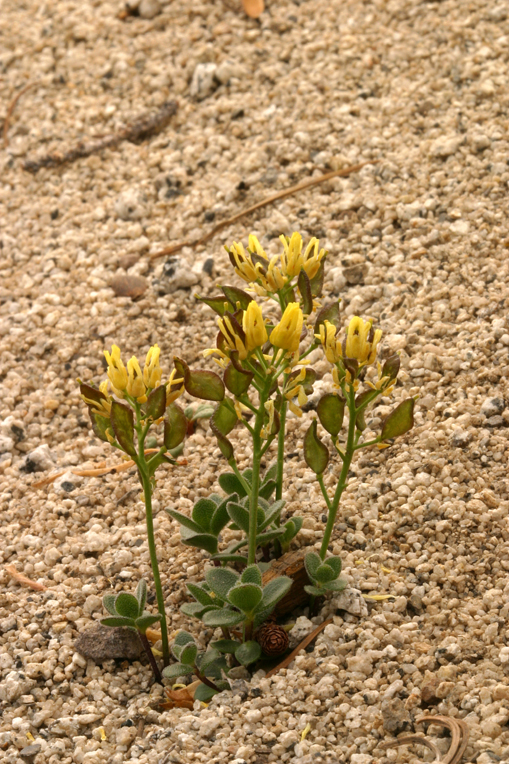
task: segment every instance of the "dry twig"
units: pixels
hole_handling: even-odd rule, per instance
[[[3,145],[4,149],[8,147],[9,144],[8,139],[8,131],[10,119],[17,103],[21,96],[25,93],[31,88],[37,84],[36,81],[28,84],[19,91],[9,104],[3,125]]]
[[[358,171],[367,165],[378,163],[379,160],[371,160],[340,170],[332,171],[317,178],[313,178],[278,192],[260,201],[218,224],[209,232],[198,239],[185,241],[169,246],[150,255],[150,259],[157,259],[161,257],[172,255],[179,251],[186,246],[193,247],[199,246],[205,243],[215,236],[221,230],[237,221],[241,218],[255,211],[276,201],[337,177],[343,177]]]
[[[266,674],[266,678],[270,678],[281,670],[288,667],[298,654],[302,650],[306,648],[328,624],[332,623],[333,618],[329,618],[317,627],[306,637],[299,644],[285,659]]]
[[[80,158],[87,157],[104,149],[114,147],[126,140],[133,142],[139,142],[158,132],[165,127],[177,110],[177,102],[168,100],[155,114],[144,115],[119,132],[88,143],[80,143],[74,148],[62,154],[58,153],[49,154],[38,160],[27,160],[22,167],[27,171],[35,174],[43,167],[53,167],[72,162]]]
[[[24,585],[28,586],[34,590],[39,591],[43,591],[47,590],[47,587],[40,583],[32,580],[27,577],[18,571],[17,572],[16,568],[12,565],[5,566],[5,571],[14,579],[20,583]]]
[[[417,743],[426,746],[433,751],[435,758],[433,764],[459,764],[468,745],[469,731],[467,724],[462,720],[440,715],[425,715],[416,720],[416,723],[431,723],[447,727],[451,732],[451,743],[448,752],[443,760],[438,749],[431,741],[426,738],[418,735],[411,735],[400,737],[393,741],[389,741],[381,744],[380,748],[388,748]]]

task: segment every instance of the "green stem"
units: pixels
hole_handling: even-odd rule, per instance
[[[263,426],[265,411],[265,404],[272,379],[270,376],[266,381],[264,388],[260,393],[259,406],[255,421],[254,430],[252,437],[253,449],[252,476],[252,480],[250,496],[249,519],[248,548],[248,565],[255,563],[256,555],[257,518],[258,504],[258,497],[260,485],[260,468],[262,453],[262,439],[260,434]]]
[[[251,488],[240,472],[234,459],[230,459],[229,464],[234,472],[245,491],[246,495],[250,496],[251,492]]]
[[[364,448],[374,445],[380,442],[380,438],[378,437],[374,439],[373,440],[356,445],[354,450],[358,450]]]
[[[340,476],[330,508],[320,552],[321,559],[324,560],[325,558],[337,515],[340,500],[343,492],[346,487],[348,474],[350,466],[354,453],[356,412],[355,407],[355,393],[352,387],[350,392],[346,394],[350,417],[348,432],[347,442],[344,454],[343,464]]]
[[[331,511],[332,507],[331,502],[326,489],[323,479],[323,475],[318,475],[317,478],[321,490],[329,511]]]
[[[280,413],[280,429],[278,435],[277,467],[275,499],[278,500],[282,498],[284,465],[285,449],[285,439],[286,419],[288,403],[285,398],[282,401]]]

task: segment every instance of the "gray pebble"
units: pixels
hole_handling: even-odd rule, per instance
[[[138,6],[138,12],[140,17],[146,19],[151,19],[161,13],[161,8],[160,3],[156,0],[141,0]]]
[[[489,398],[484,401],[479,412],[483,415],[488,418],[493,417],[497,415],[501,415],[505,408],[505,404],[503,399],[498,397]]]
[[[52,452],[50,450],[48,444],[42,444],[37,447],[26,455],[23,467],[23,470],[29,473],[48,470],[54,467],[55,463]]]
[[[219,82],[216,77],[217,65],[214,63],[201,63],[196,66],[194,71],[190,87],[190,95],[198,100],[202,100],[211,95],[218,86]]]
[[[98,663],[113,659],[119,659],[136,660],[140,655],[143,649],[137,633],[123,628],[113,628],[99,625],[94,629],[90,629],[80,634],[74,645],[75,650],[85,657],[93,660]]]
[[[460,429],[456,429],[453,434],[450,440],[451,445],[455,447],[462,448],[466,447],[470,443],[472,439],[472,435],[467,431]]]

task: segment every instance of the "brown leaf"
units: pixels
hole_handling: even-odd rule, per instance
[[[264,9],[264,0],[242,0],[244,10],[249,17],[253,18],[257,18],[263,13]]]
[[[144,294],[148,286],[146,279],[140,276],[130,275],[125,274],[113,277],[109,284],[117,296],[137,298]]]
[[[202,681],[198,680],[185,687],[174,690],[165,687],[165,693],[168,699],[168,700],[159,704],[159,708],[166,710],[177,707],[192,710],[194,705],[194,693]]]

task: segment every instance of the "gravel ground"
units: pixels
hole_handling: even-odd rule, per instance
[[[0,212],[0,493],[2,517],[0,637],[1,761],[10,764],[221,762],[316,764],[416,761],[411,749],[382,750],[379,743],[412,726],[423,711],[465,719],[471,734],[464,760],[481,764],[509,760],[509,648],[506,635],[508,578],[507,389],[509,371],[507,186],[509,181],[507,125],[509,24],[506,4],[495,0],[416,2],[409,0],[272,0],[258,22],[243,16],[238,2],[143,2],[139,15],[120,20],[120,3],[92,0],[86,3],[4,0],[0,20],[1,117],[14,94],[29,83],[10,119],[7,148],[1,151]],[[415,429],[391,450],[363,455],[355,464],[334,542],[352,586],[368,594],[393,593],[395,601],[371,602],[352,615],[331,606],[333,621],[308,652],[271,680],[259,674],[237,692],[218,695],[206,709],[157,711],[160,693],[145,662],[93,663],[74,651],[75,639],[102,616],[101,596],[107,591],[129,589],[150,572],[141,505],[133,472],[81,479],[69,472],[52,485],[37,489],[33,484],[54,470],[117,462],[110,449],[93,438],[75,381],[103,378],[102,351],[116,341],[129,356],[159,342],[163,361],[176,352],[196,364],[216,333],[213,315],[193,299],[194,290],[213,295],[217,281],[231,279],[223,244],[255,232],[270,252],[277,250],[277,235],[295,230],[318,236],[330,252],[326,292],[341,296],[344,315],[372,315],[383,329],[385,350],[399,350],[403,370],[395,400],[419,392]],[[186,444],[187,466],[160,471],[156,507],[186,508],[213,488],[221,460],[210,432],[200,427]],[[158,135],[142,143],[125,143],[73,163],[28,174],[22,163],[119,130],[145,112],[155,112],[169,98],[178,101],[178,112]],[[161,510],[155,521],[171,630],[197,627],[179,614],[186,580],[202,579],[202,553],[180,546],[177,525]],[[214,224],[276,191],[329,170],[377,159],[357,174],[328,182],[248,216],[200,249],[185,248],[169,268],[147,256],[171,242],[204,234]],[[304,422],[290,422],[295,456],[289,463],[288,508],[306,516],[299,543],[313,545],[321,537],[323,504],[300,453]],[[116,296],[108,283],[126,273],[146,277],[149,287],[140,300]],[[48,587],[36,592],[11,579],[4,563]],[[429,730],[443,752],[450,742],[440,727]],[[248,459],[248,443],[239,436],[239,461]],[[213,258],[213,270],[201,271],[204,259]]]

